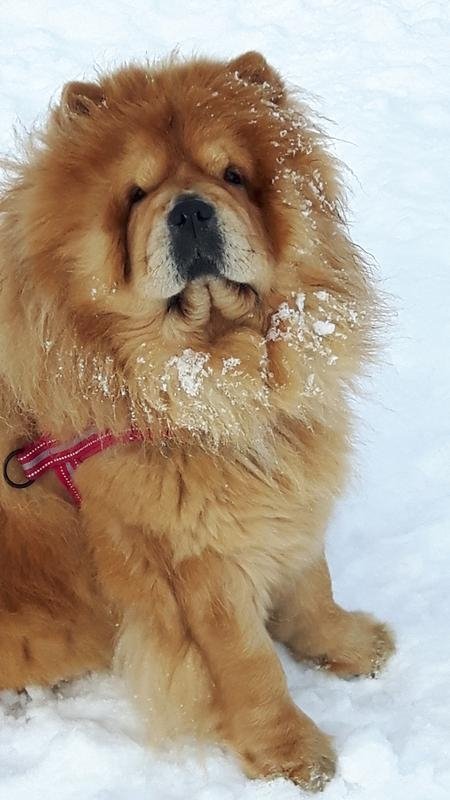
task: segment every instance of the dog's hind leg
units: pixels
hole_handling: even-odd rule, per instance
[[[12,489],[2,485],[0,492],[3,496],[0,508],[0,688],[22,688],[31,683],[50,685],[64,678],[70,678],[89,670],[105,668],[111,660],[115,625],[96,587],[94,568],[77,513],[69,503],[61,501],[56,494],[46,492],[43,485],[30,489],[30,494],[17,497]]]
[[[112,651],[112,627],[105,618],[101,618],[91,609],[79,609],[77,613],[65,618],[55,617],[39,608],[26,608],[14,613],[0,611],[0,689],[21,689],[30,684],[53,685],[62,679],[69,679],[80,675],[87,671],[106,669],[110,662]]]
[[[310,661],[344,678],[362,675],[375,675],[382,667],[394,650],[394,639],[387,626],[363,612],[348,612],[337,605],[333,599],[331,581],[326,560],[323,558],[302,572],[294,585],[288,588],[275,599],[268,627],[272,636],[287,645],[295,657],[301,660]]]

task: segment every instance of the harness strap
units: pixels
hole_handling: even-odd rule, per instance
[[[117,444],[125,444],[144,440],[144,434],[134,429],[130,429],[121,435],[117,436],[108,431],[101,433],[94,432],[85,434],[65,443],[60,443],[56,439],[45,435],[8,455],[4,465],[4,476],[8,483],[15,488],[21,488],[29,485],[46,472],[52,470],[68,492],[76,505],[80,507],[82,498],[73,480],[74,473],[78,466],[91,457]],[[27,479],[26,483],[17,484],[8,477],[7,469],[10,459],[15,456],[20,464]]]

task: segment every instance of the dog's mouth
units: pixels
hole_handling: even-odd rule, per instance
[[[233,298],[239,299],[245,302],[249,305],[253,303],[258,303],[260,299],[257,289],[252,285],[248,283],[240,282],[224,278],[220,278],[220,284],[222,289],[228,291]],[[186,290],[191,282],[189,282],[182,290],[168,298],[167,303],[167,313],[174,313],[184,314],[184,301]],[[210,282],[203,280],[202,282],[208,287]],[[214,295],[210,292],[211,298],[214,306]],[[217,278],[213,279],[217,282]]]

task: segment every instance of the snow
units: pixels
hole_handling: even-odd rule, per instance
[[[222,360],[223,365],[222,370],[222,376],[232,371],[233,376],[237,374],[235,368],[239,366],[241,363],[240,359],[235,357],[230,357],[224,358]]]
[[[181,355],[172,357],[167,363],[167,368],[174,367],[177,372],[179,386],[186,394],[192,397],[198,396],[202,387],[203,379],[209,374],[205,366],[211,356],[207,353],[199,352],[189,348],[183,351]],[[166,376],[163,380],[167,380]]]
[[[328,320],[316,320],[313,324],[313,329],[315,333],[319,336],[328,336],[334,333],[336,327],[334,323]]]
[[[31,127],[66,80],[93,76],[93,65],[113,65],[128,59],[164,55],[178,44],[183,53],[201,52],[228,57],[251,48],[262,50],[290,81],[304,86],[315,96],[312,103],[337,124],[327,123],[340,157],[350,165],[354,238],[378,258],[386,290],[392,294],[398,313],[387,354],[364,399],[358,402],[358,474],[330,525],[328,551],[338,600],[348,607],[368,609],[393,624],[398,640],[398,653],[380,679],[347,682],[297,664],[280,651],[292,694],[301,707],[334,736],[340,757],[338,776],[325,790],[323,800],[447,800],[450,796],[450,638],[449,634],[450,480],[450,369],[447,345],[450,341],[448,235],[450,229],[449,174],[450,114],[448,104],[450,65],[450,5],[444,0],[218,0],[206,7],[204,2],[127,0],[14,0],[0,5],[0,151],[13,150],[12,127]],[[159,754],[144,747],[139,722],[125,698],[121,684],[111,677],[89,676],[54,692],[30,687],[31,700],[4,691],[0,704],[0,800],[186,800],[293,800],[304,795],[282,779],[270,783],[247,781],[232,758],[218,750],[172,750]]]
[[[291,308],[287,302],[283,301],[278,308],[272,315],[270,324],[266,336],[267,341],[275,341],[284,340],[289,341],[293,339],[303,340],[303,333],[304,319],[303,308],[299,308],[299,304],[297,302],[297,309]]]

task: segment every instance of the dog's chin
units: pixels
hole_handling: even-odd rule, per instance
[[[259,294],[256,288],[249,283],[231,280],[227,278],[209,274],[196,277],[186,283],[182,290],[171,296],[167,301],[167,311],[172,314],[185,314],[187,299],[192,303],[193,287],[203,287],[208,291],[211,303],[211,310],[221,311],[234,305],[250,308],[259,302]]]

